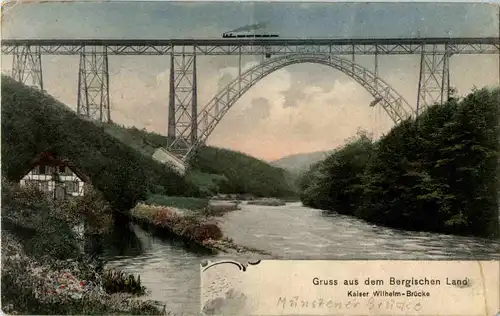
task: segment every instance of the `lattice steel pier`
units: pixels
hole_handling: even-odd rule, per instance
[[[171,152],[182,154],[187,148],[197,140],[197,121],[198,117],[197,100],[197,82],[196,53],[186,53],[183,46],[178,53],[174,47],[171,52],[170,80],[169,103],[169,118],[168,137],[169,141],[176,140],[168,145]]]
[[[41,58],[41,48],[38,46],[16,46],[12,51],[13,56],[12,73],[12,77],[16,80],[23,83],[36,87],[43,90],[43,78]]]
[[[108,59],[107,52],[105,47],[84,47],[80,54],[80,58],[78,82],[77,113],[83,116],[103,122],[111,122],[111,116],[109,96],[109,80]]]
[[[448,100],[450,92],[450,84],[449,63],[452,53],[447,49],[442,53],[437,53],[438,50],[435,45],[430,45],[430,48],[423,46],[420,59],[420,70],[418,92],[416,108],[416,115],[417,115],[433,104],[442,104]]]

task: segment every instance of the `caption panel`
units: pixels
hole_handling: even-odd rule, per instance
[[[265,260],[252,262],[222,261],[201,263],[201,310],[204,315],[368,315],[394,315],[472,316],[497,315],[500,311],[499,275],[500,265],[497,261],[302,261]]]

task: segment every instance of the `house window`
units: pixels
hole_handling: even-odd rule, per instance
[[[66,182],[66,191],[69,193],[78,192],[79,186],[79,185],[78,181],[70,181]]]
[[[44,165],[39,165],[38,170],[39,172],[37,173],[41,174],[45,174],[46,172],[46,166]]]
[[[65,166],[59,166],[59,173],[63,173],[64,175],[65,171]]]

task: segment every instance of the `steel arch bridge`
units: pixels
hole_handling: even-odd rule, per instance
[[[170,78],[168,112],[168,142],[164,145],[171,150],[168,156],[183,166],[188,157],[187,152],[204,142],[224,113],[216,108],[230,109],[227,105],[231,99],[244,93],[241,87],[246,81],[258,77],[259,71],[253,72],[250,77],[242,77],[242,56],[273,57],[288,57],[279,60],[284,63],[300,56],[305,63],[308,53],[312,62],[318,63],[317,56],[327,56],[332,60],[340,62],[339,57],[345,57],[341,64],[336,63],[338,69],[346,73],[350,71],[353,78],[360,83],[373,95],[377,96],[372,105],[379,101],[394,121],[399,121],[409,113],[406,102],[392,89],[378,77],[378,56],[417,55],[421,58],[415,110],[416,114],[433,104],[441,104],[447,100],[449,93],[450,78],[449,65],[452,55],[478,55],[487,54],[500,56],[500,37],[449,37],[431,38],[420,37],[416,38],[281,38],[258,39],[240,38],[188,39],[2,39],[1,54],[13,56],[12,75],[15,80],[44,89],[44,85],[41,58],[48,55],[80,56],[78,76],[77,114],[103,122],[111,122],[109,86],[111,81],[108,68],[108,56],[168,56],[170,60]],[[198,89],[196,60],[204,56],[236,56],[239,62],[238,67],[239,74],[238,85],[229,86],[226,93],[213,100],[202,111],[198,111]],[[368,72],[356,65],[356,56],[374,56],[372,72]],[[261,71],[271,70],[277,59],[262,64]]]
[[[383,108],[392,120],[396,124],[414,115],[415,111],[405,99],[385,81],[378,77],[378,75],[366,68],[350,60],[329,54],[293,54],[275,57],[258,64],[241,74],[217,93],[199,112],[196,124],[197,132],[197,137],[193,138],[191,126],[186,126],[169,146],[169,151],[182,155],[182,159],[187,162],[198,146],[204,143],[224,116],[230,109],[251,87],[270,74],[282,68],[293,64],[306,63],[322,64],[339,70],[353,79],[367,90]],[[197,139],[192,143],[188,142],[192,139]]]

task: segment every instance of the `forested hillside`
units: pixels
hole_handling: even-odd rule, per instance
[[[256,196],[290,197],[296,194],[293,188],[293,182],[285,170],[271,166],[267,163],[247,155],[229,150],[207,147],[200,148],[193,159],[189,173],[183,178],[169,168],[151,158],[156,147],[164,147],[167,143],[167,137],[135,128],[127,128],[113,124],[98,123],[82,119],[67,106],[40,91],[23,85],[6,76],[2,76],[2,174],[10,180],[17,181],[23,175],[29,162],[43,151],[50,149],[60,155],[65,156],[90,176],[93,184],[106,195],[106,199],[113,202],[119,209],[129,209],[137,200],[144,200],[153,195],[182,196],[208,196],[220,193],[249,194]]]
[[[266,162],[236,151],[208,146],[204,146],[199,148],[190,162],[190,169],[186,177],[199,186],[201,191],[207,194],[249,194],[259,197],[291,197],[296,195],[296,190],[294,186],[294,178],[284,169],[272,166]],[[135,128],[126,128],[115,125],[111,126],[107,125],[106,130],[134,148],[141,150],[148,155],[152,155],[156,147],[164,147],[167,143],[167,137],[158,134]]]
[[[280,168],[274,167],[263,161],[241,153],[225,149],[210,147],[201,147],[191,161],[192,168],[201,172],[223,176],[228,181],[221,181],[219,187],[221,193],[249,193],[258,197],[291,197],[295,195],[291,178],[287,171]]]
[[[410,230],[418,230],[488,237],[499,235],[499,209],[498,205],[499,173],[499,104],[500,90],[483,89],[472,93],[462,100],[452,99],[444,105],[431,107],[417,119],[410,119],[393,128],[387,135],[375,143],[362,135],[311,168],[300,180],[301,200],[308,206],[356,216],[374,223]]]
[[[8,180],[17,181],[22,177],[30,161],[38,156],[41,152],[49,149],[60,155],[68,158],[90,177],[93,186],[102,191],[108,201],[112,202],[115,207],[124,210],[133,207],[138,200],[145,199],[149,192],[158,194],[195,196],[200,194],[197,186],[178,175],[172,170],[119,141],[91,122],[82,119],[68,107],[38,90],[23,85],[6,76],[2,76],[2,106],[1,110],[2,130],[2,173]]]

